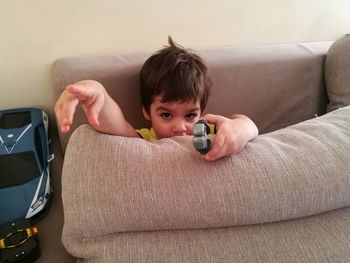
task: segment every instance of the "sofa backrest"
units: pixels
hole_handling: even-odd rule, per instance
[[[211,79],[213,84],[212,93],[205,112],[227,116],[236,113],[244,114],[251,118],[257,125],[260,133],[266,133],[325,113],[328,100],[324,80],[324,61],[328,50],[332,42],[315,42],[311,43],[285,44],[243,46],[202,49],[196,50],[199,55],[203,57],[208,66]],[[143,63],[152,53],[123,53],[112,55],[85,57],[73,57],[59,59],[53,63],[52,74],[56,97],[58,97],[66,85],[84,79],[94,79],[100,81],[122,109],[126,117],[135,128],[147,127],[150,125],[143,119],[139,94],[139,72]],[[59,132],[62,147],[64,151],[70,135],[77,127],[87,122],[83,112],[79,107],[76,113],[73,126],[69,134],[64,135]]]

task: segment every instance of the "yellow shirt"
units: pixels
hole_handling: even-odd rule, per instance
[[[143,128],[141,129],[137,129],[136,131],[139,135],[142,138],[148,141],[156,140],[158,139],[156,134],[155,133],[153,128],[147,129],[149,128]],[[211,124],[208,124],[210,128],[210,134],[214,134],[216,133],[215,129],[215,125]]]
[[[148,141],[156,140],[158,139],[156,134],[155,133],[153,128],[147,129],[149,128],[143,128],[141,129],[137,129],[136,131],[139,135],[142,138]]]

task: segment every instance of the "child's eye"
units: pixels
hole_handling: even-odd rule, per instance
[[[161,113],[160,117],[161,115],[161,118],[166,119],[171,119],[172,118],[172,114],[168,113]]]
[[[196,118],[198,114],[196,113],[189,113],[185,115],[185,118],[191,120],[195,118],[195,116]]]

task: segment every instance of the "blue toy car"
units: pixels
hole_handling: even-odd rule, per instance
[[[52,194],[49,163],[52,161],[54,156],[49,151],[48,122],[48,117],[46,113],[40,109],[29,108],[0,110],[0,226],[15,220],[27,218],[33,220],[37,218],[47,210]]]

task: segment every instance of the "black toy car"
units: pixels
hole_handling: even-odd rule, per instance
[[[33,262],[40,257],[40,252],[39,245],[37,237],[38,228],[32,226],[30,220],[26,219],[22,219],[3,225],[0,229],[0,263],[8,263],[12,262],[21,263],[26,263]]]

